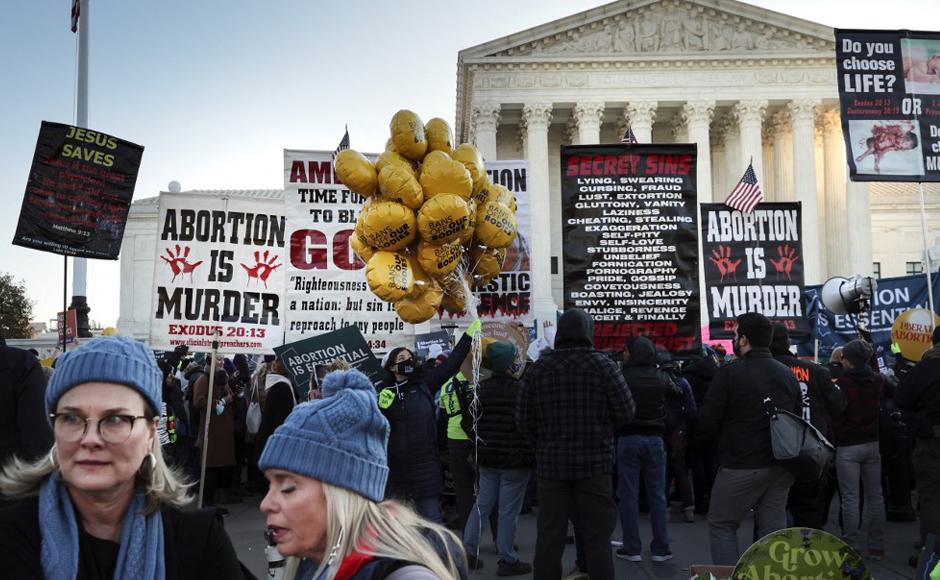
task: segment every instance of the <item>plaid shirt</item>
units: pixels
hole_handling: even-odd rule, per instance
[[[517,421],[524,436],[536,447],[536,477],[549,480],[578,480],[613,472],[615,431],[632,419],[635,409],[634,401],[620,370],[608,356],[590,347],[560,349],[544,354],[531,366],[523,377],[516,410]]]

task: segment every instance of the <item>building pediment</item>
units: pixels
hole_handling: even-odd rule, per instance
[[[513,59],[597,58],[679,56],[684,57],[733,57],[766,55],[832,55],[834,48],[833,30],[829,27],[735,1],[719,0],[622,0],[462,51],[460,59],[479,61]]]

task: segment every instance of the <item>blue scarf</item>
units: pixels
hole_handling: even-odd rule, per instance
[[[54,473],[41,484],[39,496],[39,517],[42,541],[41,548],[41,562],[45,578],[76,579],[79,563],[79,534],[75,511],[69,495],[58,473]],[[144,515],[146,500],[145,494],[138,489],[131,500],[122,523],[120,547],[114,576],[115,580],[165,580],[164,539],[162,518],[159,511],[148,516]]]

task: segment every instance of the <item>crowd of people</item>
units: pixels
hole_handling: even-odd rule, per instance
[[[31,352],[0,345],[0,546],[6,578],[249,578],[224,529],[225,506],[258,496],[271,541],[286,560],[283,578],[403,579],[464,578],[487,565],[479,551],[487,528],[497,548],[496,574],[500,576],[534,575],[535,579],[614,579],[614,559],[661,562],[672,559],[668,527],[706,517],[713,564],[733,565],[740,557],[739,527],[754,513],[754,539],[787,527],[825,528],[836,493],[842,539],[870,560],[886,557],[885,516],[915,494],[921,546],[940,531],[940,329],[933,332],[933,346],[916,365],[899,365],[894,373],[879,368],[872,345],[860,338],[837,350],[827,366],[794,357],[786,327],[753,312],[738,317],[732,358],[705,346],[699,358],[677,361],[647,337],[631,337],[617,356],[594,350],[592,317],[576,308],[565,312],[538,347],[521,354],[511,342],[483,340],[480,321],[473,322],[454,345],[421,361],[411,348],[395,348],[382,358],[383,379],[376,383],[338,359],[317,384],[295,385],[276,357],[195,357],[184,347],[156,355],[143,344],[124,337],[101,337],[60,356],[49,373]],[[834,461],[820,478],[799,477],[774,457],[769,416],[785,410],[811,423],[836,447]],[[522,561],[515,540],[519,515],[534,508],[537,516],[534,560]],[[642,512],[648,510],[652,541],[644,547],[639,530]],[[564,571],[561,558],[569,542],[576,552],[576,569]],[[191,509],[198,496],[206,509]]]

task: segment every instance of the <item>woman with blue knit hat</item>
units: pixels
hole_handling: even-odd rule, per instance
[[[243,573],[232,546],[213,510],[181,512],[178,508],[189,502],[186,487],[163,460],[157,429],[162,401],[162,376],[152,352],[144,344],[124,337],[97,338],[58,358],[57,369],[45,393],[45,404],[54,433],[54,445],[48,456],[31,464],[15,458],[0,474],[0,495],[17,500],[0,510],[0,551],[4,577],[91,580],[118,578],[153,580],[218,577],[242,579]]]
[[[261,510],[267,514],[267,527],[280,553],[288,558],[286,577],[295,580],[361,580],[379,578],[394,580],[421,580],[466,578],[466,562],[456,536],[444,528],[419,517],[410,508],[395,501],[383,501],[388,473],[386,450],[389,437],[389,424],[379,410],[374,388],[366,376],[355,370],[331,372],[322,382],[323,399],[299,404],[269,439],[259,461],[259,467],[270,481],[270,489],[261,504]]]

